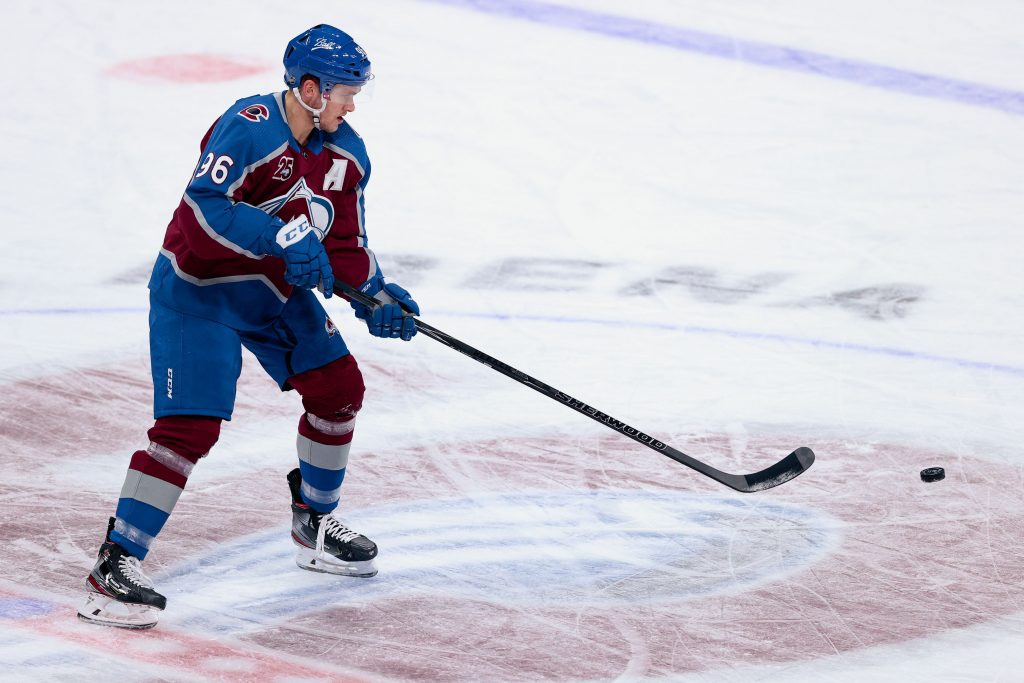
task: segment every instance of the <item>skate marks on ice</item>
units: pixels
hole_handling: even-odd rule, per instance
[[[251,469],[191,484],[146,568],[169,597],[169,608],[151,635],[118,636],[125,645],[111,651],[108,630],[76,622],[74,608],[116,490],[99,492],[85,464],[104,452],[121,453],[118,472],[140,434],[126,431],[149,420],[150,389],[145,366],[84,369],[7,385],[2,459],[9,476],[0,485],[1,539],[13,552],[3,555],[0,591],[0,649],[16,676],[58,675],[67,661],[82,671],[125,671],[125,678],[211,678],[218,659],[244,680],[247,662],[286,662],[292,671],[365,672],[374,680],[594,680],[734,669],[738,663],[789,663],[947,632],[1024,610],[1024,503],[1019,469],[963,454],[936,453],[895,445],[826,441],[809,443],[821,455],[812,473],[777,490],[749,496],[730,493],[619,437],[582,431],[495,440],[435,440],[420,448],[359,452],[343,496],[344,516],[381,545],[381,574],[368,581],[311,574],[293,566],[284,469]],[[738,447],[734,438],[702,434],[656,434],[724,469],[754,469],[781,456],[776,445],[799,439],[751,434]],[[261,417],[293,417],[298,405],[251,371],[244,372],[247,400],[229,429],[259,432]],[[52,505],[53,487],[66,484],[69,471],[78,483],[72,506]],[[924,485],[916,473],[930,464],[946,467],[946,481]],[[39,458],[40,442],[56,461],[48,470]],[[246,454],[222,450],[210,457],[238,460]],[[47,429],[27,429],[30,419],[43,420]],[[224,503],[231,500],[253,501],[243,509]]]
[[[830,517],[804,507],[703,494],[633,490],[575,490],[490,495],[468,498],[422,500],[359,510],[356,528],[373,528],[375,537],[387,551],[379,563],[384,580],[364,582],[329,581],[298,587],[287,574],[295,554],[284,527],[246,537],[164,575],[161,586],[181,592],[196,610],[178,621],[188,629],[228,630],[240,615],[243,629],[254,619],[278,619],[310,612],[337,599],[371,601],[410,592],[475,600],[491,598],[522,606],[615,607],[724,594],[772,581],[816,562],[837,543],[838,523]]]
[[[0,583],[0,660],[6,664],[0,678],[12,673],[18,680],[98,680],[103,679],[184,681],[188,680],[247,681],[313,681],[359,683],[372,679],[352,672],[349,668],[300,659],[289,653],[262,651],[249,644],[222,635],[192,634],[182,630],[164,629],[127,634],[116,629],[84,624],[70,617],[77,606],[70,600],[28,598],[13,591],[20,590],[8,580]]]
[[[797,662],[930,636],[986,622],[1024,609],[1024,502],[1016,468],[972,458],[882,444],[814,443],[822,457],[811,476],[765,495],[730,494],[638,452],[629,444],[611,437],[578,440],[575,452],[566,452],[564,438],[452,443],[430,451],[436,465],[385,481],[373,475],[383,456],[360,477],[366,488],[377,487],[384,504],[348,507],[349,520],[381,544],[380,575],[368,581],[294,573],[286,526],[237,538],[218,551],[196,554],[156,577],[174,605],[161,626],[193,633],[225,634],[268,649],[355,667],[385,677],[419,680],[607,680],[624,673],[650,677],[734,668],[740,664]],[[734,453],[728,437],[703,437],[699,446],[709,460],[728,466],[775,454],[763,438],[751,437],[742,455]],[[444,490],[447,462],[474,462],[480,485],[501,491],[426,499],[423,492]],[[933,463],[946,466],[946,481],[924,485],[917,471]]]

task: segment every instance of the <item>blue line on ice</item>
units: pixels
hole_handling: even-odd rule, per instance
[[[813,347],[934,362],[947,365],[1024,377],[1024,367],[993,363],[915,351],[901,348],[856,343],[831,341],[815,338],[702,326],[616,320],[540,316],[536,315],[511,315],[491,313],[473,313],[433,310],[432,314],[441,317],[457,317],[508,321],[523,320],[561,324],[582,324],[641,329],[654,329],[698,335],[725,336],[734,338],[805,345]],[[104,308],[0,309],[0,316],[13,315],[83,315],[131,313],[135,314],[148,313],[148,308],[138,307],[114,307]]]
[[[813,338],[693,325],[594,319],[519,315],[485,314],[438,312],[438,315],[506,320],[530,320],[542,322],[601,325],[605,326],[654,329],[682,332],[688,334],[706,335],[806,345],[821,348],[928,361],[972,369],[1024,376],[1024,367],[998,364],[891,347],[845,342],[839,342]]]
[[[532,0],[421,0],[565,28],[572,29],[767,67],[850,82],[891,91],[993,109],[1017,115],[1024,115],[1024,93],[973,82],[954,79],[779,45],[747,40],[633,18]]]

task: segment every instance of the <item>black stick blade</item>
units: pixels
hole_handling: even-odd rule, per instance
[[[746,485],[740,490],[747,492],[753,492],[772,488],[787,482],[798,476],[810,467],[816,458],[812,450],[806,447],[800,447],[775,464],[761,471],[743,476]]]

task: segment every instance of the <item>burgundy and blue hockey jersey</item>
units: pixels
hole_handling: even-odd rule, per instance
[[[363,193],[370,176],[370,164],[363,141],[346,121],[332,135],[314,129],[305,147],[298,145],[288,126],[282,93],[240,99],[215,122],[202,141],[201,159],[168,227],[149,285],[155,299],[174,310],[217,321],[241,331],[264,328],[279,314],[293,289],[284,279],[284,264],[281,259],[257,254],[257,243],[278,218],[286,222],[303,213],[321,234],[336,278],[358,287],[377,273],[377,261],[366,245]]]

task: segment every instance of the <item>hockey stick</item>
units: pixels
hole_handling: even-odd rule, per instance
[[[414,317],[417,331],[515,380],[640,443],[737,491],[750,492],[765,490],[782,484],[798,476],[812,465],[815,457],[813,451],[806,447],[800,447],[770,467],[751,474],[741,475],[725,473],[675,449],[632,427],[478,350],[419,319]],[[370,308],[377,306],[380,302],[336,279],[334,287],[348,297]]]

